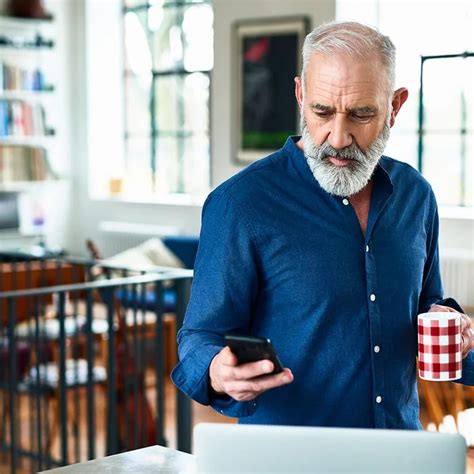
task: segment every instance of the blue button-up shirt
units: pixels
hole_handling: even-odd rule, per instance
[[[178,335],[180,361],[171,376],[177,387],[200,403],[209,404],[226,415],[239,417],[241,423],[420,429],[416,371],[417,342],[416,316],[435,303],[444,303],[439,269],[437,205],[431,187],[419,173],[407,164],[382,156],[375,171],[366,233],[364,237],[355,212],[348,200],[328,194],[316,181],[301,150],[296,145],[297,137],[290,137],[281,150],[252,164],[214,190],[204,204],[202,227],[191,296],[184,323]],[[209,389],[209,363],[224,345],[223,334],[236,332],[270,338],[284,365],[292,370],[295,380],[290,384],[267,391],[252,402],[238,402],[227,396],[214,396]],[[463,361],[463,383],[474,385],[474,357],[472,353]]]

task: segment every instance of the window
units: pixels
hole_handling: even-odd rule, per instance
[[[140,1],[126,0],[123,9],[124,16],[123,21],[125,45],[124,77],[125,107],[125,186],[128,191],[160,195],[178,194],[201,195],[208,193],[210,185],[210,139],[209,124],[210,72],[213,66],[213,11],[209,2],[188,0],[174,1],[156,0]]]
[[[397,74],[396,87],[407,86],[410,96],[401,110],[391,134],[386,154],[420,169],[418,149],[419,103],[421,56],[461,54],[467,51],[474,52],[474,3],[469,0],[434,2],[415,0],[401,3],[393,0],[365,0],[362,4],[348,0],[337,0],[337,19],[362,21],[378,28],[392,39],[397,49]],[[474,59],[469,58],[424,61],[424,148],[421,170],[433,187],[439,204],[443,206],[474,207],[474,103]]]
[[[446,205],[474,207],[473,185],[474,171],[474,66],[474,53],[466,53],[461,55],[423,56],[422,92],[420,96],[423,105],[420,111],[419,158],[418,166],[437,192],[438,201]]]

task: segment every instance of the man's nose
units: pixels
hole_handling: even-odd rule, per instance
[[[327,140],[330,145],[337,150],[340,150],[346,147],[351,145],[353,141],[353,137],[351,133],[350,127],[344,114],[337,114],[332,122],[332,126]]]

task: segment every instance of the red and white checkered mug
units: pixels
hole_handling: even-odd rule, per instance
[[[461,332],[461,315],[450,312],[433,312],[418,314],[418,352],[419,374],[420,378],[432,381],[442,381],[455,380],[462,377],[462,355]]]

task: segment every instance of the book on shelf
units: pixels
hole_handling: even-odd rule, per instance
[[[0,62],[0,92],[9,91],[29,91],[36,92],[53,90],[53,86],[46,81],[45,76],[42,70],[38,68],[24,68],[1,61]]]
[[[41,147],[37,147],[18,145],[2,145],[0,148],[0,184],[19,182],[40,181],[57,178],[52,171],[47,156],[47,150]]]
[[[54,134],[54,131],[46,125],[44,107],[39,103],[29,103],[23,100],[13,99],[0,100],[0,137],[42,136]]]

